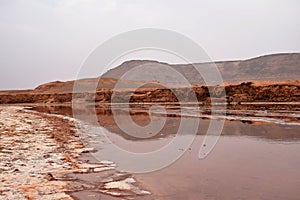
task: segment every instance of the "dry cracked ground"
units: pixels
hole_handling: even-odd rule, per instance
[[[87,199],[92,199],[93,195],[98,194],[105,196],[109,195],[107,199],[113,198],[130,199],[147,195],[149,192],[141,189],[139,184],[132,175],[124,172],[118,172],[114,163],[109,161],[103,161],[91,162],[80,158],[83,154],[93,150],[84,146],[82,140],[80,127],[78,130],[79,123],[71,118],[55,115],[44,114],[18,107],[8,106],[0,106],[0,199],[7,200],[12,199],[41,199],[45,200],[50,199],[74,199],[73,194],[80,193],[89,195]],[[94,177],[102,177],[95,181],[85,181],[77,177],[91,174]]]

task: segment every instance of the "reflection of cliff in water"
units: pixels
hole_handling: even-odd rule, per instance
[[[296,141],[300,140],[299,105],[236,105],[227,110],[227,115],[235,120],[226,120],[222,134],[228,136],[251,136],[263,139],[282,141]],[[167,118],[165,125],[161,131],[148,138],[149,139],[161,138],[176,134],[181,120],[178,107],[174,106],[167,107],[167,114],[152,113],[152,120],[157,120],[163,117]],[[117,125],[112,114],[112,110],[110,106],[107,105],[103,106],[97,106],[96,110],[98,122],[101,125],[111,132],[119,135],[128,140],[146,140],[144,139],[135,138],[123,132]],[[131,106],[130,113],[131,117],[138,125],[143,126],[147,125],[150,121],[149,110],[150,105],[137,105]],[[72,116],[72,108],[69,106],[38,106],[33,109],[40,112]],[[211,114],[209,108],[201,108],[200,111],[202,115],[197,133],[199,135],[205,135],[210,121],[205,117],[202,116]],[[81,119],[89,123],[91,122],[89,115],[94,112],[94,107],[85,106],[80,109],[76,110],[76,113],[81,113],[88,117]],[[284,119],[299,125],[289,125],[272,123],[270,122],[256,121],[251,119],[262,118],[263,120],[265,116],[268,119],[280,120]],[[115,113],[121,116],[126,114],[123,107],[118,104],[115,108]],[[191,106],[186,109],[189,110],[193,110]],[[189,118],[190,114],[185,117]],[[183,114],[185,113],[181,110]]]

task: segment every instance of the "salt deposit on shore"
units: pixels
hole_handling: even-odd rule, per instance
[[[91,163],[79,161],[79,156],[84,152],[88,152],[94,150],[84,146],[75,128],[75,121],[67,118],[44,114],[24,109],[20,107],[2,106],[0,109],[0,199],[65,199],[73,199],[70,194],[77,191],[92,190],[112,195],[121,196],[124,185],[128,186],[124,189],[128,194],[128,189],[132,188],[136,191],[141,191],[140,194],[148,194],[148,192],[138,189],[138,187],[133,185],[135,181],[131,182],[126,181],[112,182],[116,181],[113,177],[111,183],[103,181],[100,185],[76,180],[71,178],[66,174],[87,173],[99,173],[109,170],[113,170],[117,173],[114,163],[104,162]],[[133,192],[134,196],[140,193]],[[127,180],[130,180],[126,175]],[[117,194],[115,190],[119,191]]]

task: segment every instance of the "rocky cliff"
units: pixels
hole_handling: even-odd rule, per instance
[[[94,92],[76,93],[74,95],[77,99],[88,103],[94,101],[98,103],[110,103],[113,95],[114,97],[114,102],[122,103],[126,103],[129,98],[129,102],[143,103],[150,102],[154,103],[163,102],[176,102],[180,101],[187,102],[195,101],[191,97],[195,94],[199,102],[210,102],[212,98],[223,100],[226,99],[228,103],[235,102],[300,102],[300,81],[296,81],[291,83],[274,84],[270,85],[254,85],[250,82],[236,85],[231,85],[225,86],[225,90],[222,90],[220,86],[194,86],[192,89],[188,88],[141,88],[135,91],[128,89],[115,91],[111,89],[98,89],[94,98]],[[0,103],[3,104],[30,103],[68,103],[72,102],[73,92],[48,93],[44,92],[42,93],[32,90],[34,91],[19,92],[0,94]]]

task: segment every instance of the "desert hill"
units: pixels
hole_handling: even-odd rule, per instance
[[[166,88],[155,79],[155,76],[165,78],[164,82],[175,82],[171,84],[172,88],[176,88],[177,94],[186,98],[185,101],[190,101],[188,87],[176,81],[176,77],[160,68],[162,64],[172,68],[184,76],[194,85],[193,88],[197,96],[198,101],[205,102],[209,102],[211,98],[227,99],[228,102],[257,102],[261,101],[284,102],[300,102],[300,53],[292,53],[290,54],[280,54],[268,55],[242,61],[227,61],[215,63],[220,71],[225,83],[225,88],[226,94],[222,92],[217,84],[205,86],[202,80],[193,65],[171,65],[154,61],[142,60],[128,61],[115,68],[108,71],[99,78],[95,78],[83,79],[76,81],[76,85],[81,87],[79,91],[73,91],[74,81],[61,82],[59,81],[47,83],[39,86],[32,90],[12,91],[0,91],[0,104],[27,103],[66,103],[71,102],[74,93],[87,102],[93,101],[106,103],[110,102],[113,93],[118,96],[119,101],[123,102],[124,98],[130,96],[132,102],[176,102],[177,100],[171,90]],[[133,80],[120,79],[124,73],[139,65],[146,68],[141,80],[137,79]],[[202,67],[212,67],[211,63],[193,64]],[[117,91],[114,87],[118,81],[121,87]],[[134,88],[143,84],[143,86],[132,94]],[[213,88],[214,94],[209,94],[209,88]],[[97,87],[95,99],[93,99],[93,93]],[[151,76],[151,80],[146,78]]]
[[[87,91],[91,91],[95,89],[91,87],[95,84],[95,81],[99,81],[98,85],[98,89],[112,89],[118,80],[121,81],[122,88],[131,88],[142,84],[140,83],[147,84],[143,87],[150,88],[156,88],[161,87],[155,82],[158,80],[152,79],[147,80],[147,74],[150,73],[148,77],[155,77],[156,74],[163,74],[166,82],[171,82],[177,78],[163,72],[164,71],[159,71],[158,64],[162,64],[171,67],[187,78],[192,84],[199,85],[203,85],[204,82],[194,66],[207,67],[211,67],[211,63],[193,64],[180,64],[172,65],[156,61],[146,60],[133,60],[131,61],[127,61],[103,74],[100,79],[93,78],[80,80],[76,83]],[[286,53],[284,54],[279,54],[267,55],[242,61],[224,61],[215,63],[221,74],[225,83],[232,84],[236,84],[250,81],[255,82],[276,81],[274,82],[289,80],[300,80],[300,53]],[[65,92],[72,92],[74,83],[74,81],[63,82],[57,81],[54,82],[43,84],[34,89],[34,92],[40,93]],[[143,76],[143,80],[137,81],[120,79],[124,73],[137,66],[143,66],[152,68],[155,70],[147,70],[146,75]],[[183,86],[180,84],[174,84],[174,87],[178,87]]]
[[[227,61],[215,62],[223,78],[224,82],[229,83],[238,83],[248,81],[256,81],[299,80],[300,78],[300,53],[284,53],[282,54],[277,54],[267,55],[250,59],[245,60],[231,61]],[[202,84],[203,82],[197,71],[193,66],[200,67],[211,67],[211,63],[197,63],[192,65],[190,64],[177,64],[173,65],[165,63],[161,63],[157,61],[145,60],[134,60],[125,62],[119,66],[108,71],[101,77],[119,79],[124,73],[135,67],[139,65],[145,65],[145,67],[155,69],[155,73],[160,73],[155,66],[161,64],[171,67],[177,71],[185,76],[187,80],[194,84]],[[172,76],[167,79],[172,81]],[[147,77],[147,74],[144,76]]]

